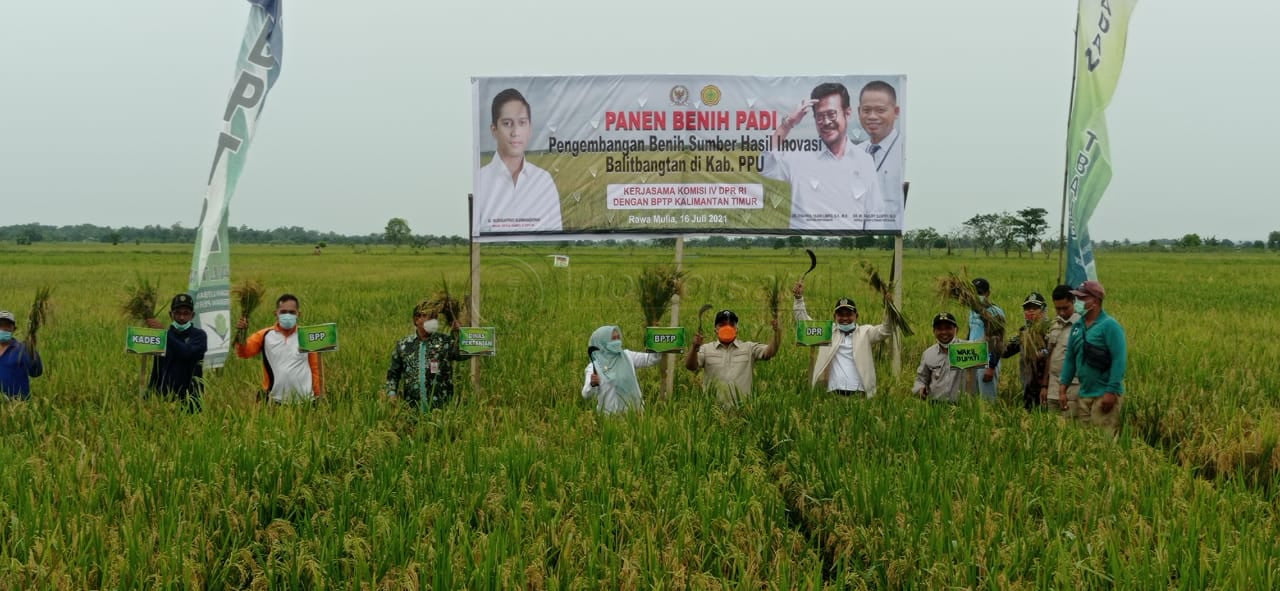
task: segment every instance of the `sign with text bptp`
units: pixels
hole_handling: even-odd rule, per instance
[[[678,353],[683,351],[687,344],[686,331],[685,327],[646,327],[645,336],[645,347],[647,351],[658,353]]]
[[[329,352],[338,350],[338,330],[335,322],[316,325],[299,327],[298,331],[299,339],[299,351],[304,353],[321,352]]]
[[[129,326],[126,333],[126,352],[135,354],[153,356],[164,356],[167,343],[167,328],[155,329]]]
[[[810,320],[808,321],[797,321],[796,336],[796,341],[797,345],[806,346],[817,346],[830,344],[833,333],[833,323],[829,320]]]
[[[949,361],[952,368],[959,369],[967,369],[984,366],[988,363],[988,344],[984,341],[971,343],[952,343],[948,348]]]
[[[496,356],[496,329],[492,327],[462,327],[459,333],[459,352],[465,356]]]

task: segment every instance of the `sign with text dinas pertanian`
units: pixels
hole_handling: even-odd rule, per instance
[[[167,328],[158,329],[130,326],[126,332],[126,352],[135,354],[153,356],[164,356],[167,344]]]
[[[332,323],[304,326],[298,328],[299,351],[304,353],[337,351],[339,346],[337,325]]]
[[[988,344],[984,341],[970,343],[952,343],[948,348],[949,361],[952,368],[961,369],[968,369],[988,364]]]
[[[681,353],[687,345],[687,335],[685,327],[646,327],[645,336],[645,347],[647,351],[659,353]]]
[[[496,356],[496,329],[492,327],[462,327],[459,332],[459,352],[465,356]]]
[[[818,346],[830,344],[833,334],[833,323],[829,320],[810,320],[806,321],[797,321],[796,330],[796,344],[803,346]]]

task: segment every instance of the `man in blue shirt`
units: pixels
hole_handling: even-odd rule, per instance
[[[999,378],[1000,353],[988,337],[993,331],[988,329],[982,315],[971,309],[968,320],[969,326],[968,341],[973,342],[988,340],[989,344],[988,364],[984,367],[975,368],[974,372],[978,390],[985,400],[993,403],[997,398],[997,390]],[[972,282],[976,292],[988,306],[986,310],[992,317],[1000,319],[1002,325],[1005,318],[1004,311],[990,302],[990,284],[988,279],[976,277]]]
[[[1071,292],[1084,304],[1085,312],[1083,319],[1072,327],[1060,379],[1060,397],[1067,397],[1067,386],[1073,378],[1079,378],[1079,396],[1076,417],[1084,423],[1099,427],[1114,436],[1117,431],[1124,390],[1124,379],[1127,366],[1127,344],[1123,329],[1116,320],[1101,310],[1106,291],[1098,281],[1089,280]]]
[[[26,343],[16,340],[13,336],[17,326],[14,314],[8,311],[0,311],[0,390],[9,400],[27,400],[30,396],[30,378],[42,376],[43,370],[42,361],[37,350],[36,338],[33,334]]]

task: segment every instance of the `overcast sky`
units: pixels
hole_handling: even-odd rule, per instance
[[[284,70],[265,108],[230,215],[231,224],[263,228],[294,225],[343,233],[381,232],[390,217],[405,217],[415,233],[466,234],[466,197],[471,185],[470,76],[677,73],[756,74],[904,73],[909,78],[911,134],[906,177],[913,182],[906,227],[950,230],[975,213],[1036,206],[1050,209],[1055,233],[1062,186],[1076,3],[1065,0],[762,2],[696,2],[664,0],[617,4],[586,0],[452,2],[389,0],[373,3],[289,0],[285,4]],[[21,223],[127,225],[195,225],[249,7],[235,0],[10,2],[0,27],[0,159],[1,225]],[[1280,226],[1280,193],[1270,181],[1280,128],[1280,86],[1274,74],[1280,51],[1280,3],[1262,0],[1143,0],[1133,15],[1124,72],[1108,115],[1115,176],[1090,226],[1094,239],[1174,237],[1190,232],[1235,239],[1261,239]]]

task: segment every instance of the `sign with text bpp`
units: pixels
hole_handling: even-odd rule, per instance
[[[492,327],[462,327],[459,333],[459,352],[465,356],[496,356],[496,329]]]
[[[334,322],[316,325],[304,326],[298,328],[299,342],[299,351],[304,353],[337,351],[339,343],[337,326]]]
[[[988,344],[984,341],[969,343],[952,343],[948,348],[949,361],[952,368],[959,369],[968,369],[983,366],[988,363]]]
[[[832,339],[833,331],[833,323],[829,320],[810,320],[808,321],[797,321],[796,336],[796,344],[803,346],[817,346],[830,344]]]
[[[126,352],[135,354],[151,356],[164,356],[167,344],[167,328],[155,329],[141,327],[129,326],[126,333]]]
[[[678,353],[683,351],[687,344],[686,331],[685,327],[646,327],[645,334],[645,349],[650,352],[661,353]]]

